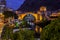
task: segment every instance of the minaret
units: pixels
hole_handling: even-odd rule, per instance
[[[4,10],[6,5],[6,0],[0,0],[0,12],[1,14]]]

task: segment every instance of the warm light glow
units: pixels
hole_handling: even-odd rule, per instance
[[[57,16],[60,16],[60,12],[56,13],[59,15]]]
[[[40,11],[46,11],[46,7],[45,6],[41,6],[43,7],[40,7]]]
[[[38,26],[36,26],[35,31],[38,32]]]
[[[38,18],[38,15],[36,12],[36,14],[31,12],[26,12],[28,13],[20,14],[18,18],[18,19],[23,20],[23,18],[28,14],[32,14],[35,18],[37,22],[38,19],[39,17],[41,19],[38,21],[42,21],[42,16],[40,14]]]
[[[42,32],[42,28],[40,26],[40,32]]]
[[[19,14],[19,11],[16,11],[16,14]]]
[[[24,13],[25,14],[20,14],[18,18],[18,19],[23,20],[23,19],[26,14]]]
[[[2,31],[2,30],[4,26],[4,23],[2,22],[0,22],[0,35]]]
[[[0,18],[3,17],[4,17],[3,13],[0,13]]]
[[[58,14],[57,13],[53,13],[49,16],[58,16]]]

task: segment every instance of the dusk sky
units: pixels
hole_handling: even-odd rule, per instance
[[[17,10],[24,2],[24,0],[6,0],[6,5],[8,8],[12,8],[13,10]]]
[[[49,10],[50,9],[53,10],[51,9],[55,10],[60,9],[60,0],[6,0],[6,6],[9,8],[13,8],[11,9],[15,10],[19,9],[20,11],[20,9],[25,11],[26,9],[27,11],[27,7],[29,11],[31,8],[31,11],[34,10],[38,9],[38,7],[42,6],[40,5],[47,6]],[[21,7],[21,5],[22,5],[22,6]],[[33,7],[33,5],[34,5],[34,6]],[[30,6],[31,6],[31,7],[30,8]]]

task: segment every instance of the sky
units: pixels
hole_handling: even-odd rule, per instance
[[[35,6],[32,6],[33,3],[34,5],[38,5],[40,7],[39,5],[45,5],[49,7],[49,9],[52,8],[55,10],[55,9],[59,9],[60,8],[60,0],[55,0],[55,1],[54,0],[50,0],[48,1],[48,0],[45,1],[45,0],[34,0],[32,1],[32,0],[26,0],[26,3],[24,3],[25,0],[6,0],[6,5],[8,8],[12,8],[13,10],[17,10],[19,8],[23,7],[23,10],[25,8],[26,9],[28,7],[30,11],[30,9],[32,10],[31,8],[29,8],[29,6],[32,6],[33,9]],[[22,6],[21,5],[24,3],[24,4],[26,4],[26,5],[24,5],[24,7]],[[32,4],[30,4],[32,2]],[[27,4],[26,3],[27,3]],[[35,10],[35,9],[34,10]]]
[[[8,8],[12,8],[13,10],[17,10],[24,2],[26,0],[6,0],[6,5]]]

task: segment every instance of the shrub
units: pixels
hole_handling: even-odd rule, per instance
[[[5,25],[3,29],[2,35],[1,36],[2,40],[9,40],[9,39],[13,40],[13,32],[11,28],[7,25]]]
[[[29,29],[23,30],[20,28],[19,27],[20,30],[14,33],[13,32],[13,27],[12,29],[9,25],[5,25],[3,29],[2,36],[2,40],[10,40],[8,39],[15,40],[34,40],[34,31],[32,30],[27,30]]]
[[[60,40],[60,18],[56,18],[58,19],[51,21],[51,23],[46,26],[47,27],[44,27],[40,37],[41,40]]]
[[[19,33],[18,31],[18,36],[17,40],[34,40],[34,32],[30,30],[27,30],[21,31],[21,29]]]

